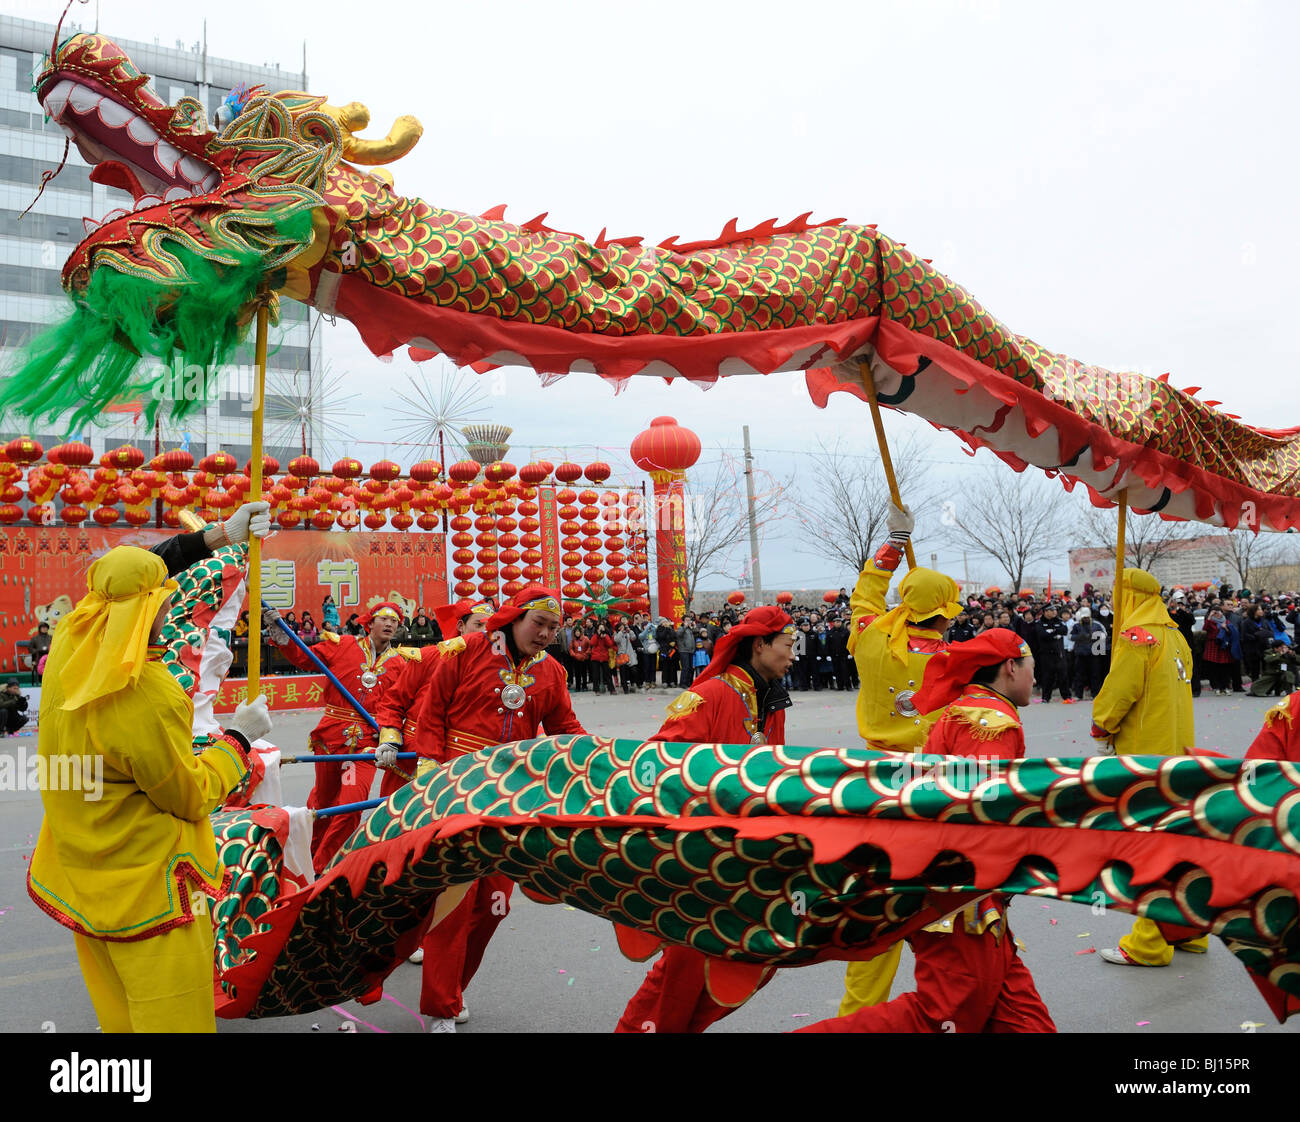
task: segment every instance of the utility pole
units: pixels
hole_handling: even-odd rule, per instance
[[[743,431],[746,485],[747,487],[749,536],[750,540],[753,602],[756,606],[762,604],[762,594],[755,506],[755,497],[752,456],[750,446],[749,426],[745,424]]]

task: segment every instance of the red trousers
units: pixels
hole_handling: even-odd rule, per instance
[[[795,1030],[801,1032],[876,1032],[1045,1033],[1058,1031],[1017,952],[1014,937],[1006,930],[999,939],[991,932],[973,936],[959,929],[950,934],[919,932],[909,938],[915,955],[916,990],[880,1005],[866,1007],[852,1014],[823,1021]]]
[[[315,764],[316,781],[306,804],[310,809],[322,809],[367,800],[374,776],[375,765],[363,761],[338,764]],[[314,869],[317,875],[321,874],[342,845],[360,825],[360,812],[319,818],[314,821],[311,849]],[[352,726],[326,718],[309,736],[309,751],[315,754],[330,755],[349,754],[368,750],[373,744],[359,743]]]
[[[454,911],[443,919],[423,940],[424,957],[419,1012],[425,1015],[450,1019],[458,1014],[463,1004],[463,993],[479,968],[486,948],[495,930],[509,912],[509,899],[514,883],[505,876],[491,875],[475,881]]]
[[[618,1033],[699,1033],[732,1012],[734,1007],[721,1005],[709,996],[705,975],[707,956],[695,950],[679,946],[667,946],[627,1006],[615,1029]]]

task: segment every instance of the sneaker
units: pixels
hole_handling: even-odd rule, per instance
[[[469,1012],[466,1004],[462,1001],[461,1009],[455,1017],[454,1020],[457,1025],[468,1023],[469,1018]]]
[[[418,947],[413,954],[408,957],[408,962],[414,964],[422,964],[424,960],[424,951],[422,947]]]
[[[430,1018],[430,1022],[428,1031],[431,1033],[456,1033],[456,1022],[454,1018]]]
[[[1142,966],[1148,965],[1131,958],[1121,947],[1100,949],[1098,953],[1099,957],[1106,962],[1119,965]]]

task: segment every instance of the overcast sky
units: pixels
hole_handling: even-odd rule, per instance
[[[804,212],[878,225],[963,285],[1011,329],[1079,359],[1195,385],[1252,424],[1300,424],[1294,267],[1298,259],[1295,56],[1300,8],[1290,3],[1012,3],[996,0],[937,3],[806,2],[488,3],[410,7],[279,0],[274,5],[206,5],[209,54],[299,70],[305,38],[310,89],[337,103],[364,101],[378,136],[403,112],[419,116],[426,131],[415,152],[392,166],[398,190],[450,209],[479,212],[504,201],[516,222],[549,210],[548,225],[589,234],[706,237],[735,215],[745,224]],[[515,428],[515,463],[531,445],[616,460],[652,417],[669,412],[701,435],[709,460],[720,444],[736,452],[747,421],[760,467],[787,477],[819,437],[860,440],[864,455],[875,451],[866,406],[840,395],[819,412],[792,376],[729,379],[707,392],[640,378],[618,398],[599,380],[575,375],[544,391],[530,370],[509,370],[490,401],[492,418]],[[327,360],[350,381],[349,426],[359,442],[391,440],[393,392],[415,368],[402,354],[386,365],[370,357],[346,321],[326,334]],[[99,30],[117,38],[189,44],[202,37],[205,4],[169,5],[100,0]],[[839,586],[853,575],[795,550],[795,527],[772,526],[762,550],[765,586]],[[954,436],[891,413],[889,432],[920,431],[957,495],[968,459]],[[4,2],[6,11],[54,23],[62,4]],[[357,445],[367,463],[385,453],[409,464],[399,446]],[[961,559],[939,541],[917,542],[959,572]],[[402,13],[387,23],[357,24],[365,11]],[[94,1],[71,16],[93,25]]]

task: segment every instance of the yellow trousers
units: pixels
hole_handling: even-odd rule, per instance
[[[846,1016],[866,1007],[884,1003],[889,1000],[892,985],[901,957],[902,941],[892,945],[889,949],[870,959],[848,963],[845,980],[845,994],[840,1005],[838,1016]]]
[[[103,1033],[215,1033],[215,1002],[213,984],[214,933],[206,911],[191,922],[154,937],[132,942],[112,942],[75,936],[80,967]]]
[[[1130,933],[1119,940],[1119,946],[1129,957],[1145,966],[1168,966],[1173,958],[1175,946],[1167,942],[1156,923],[1144,917],[1137,917]],[[1178,948],[1195,953],[1205,953],[1208,948],[1208,935],[1182,941],[1176,944]]]

